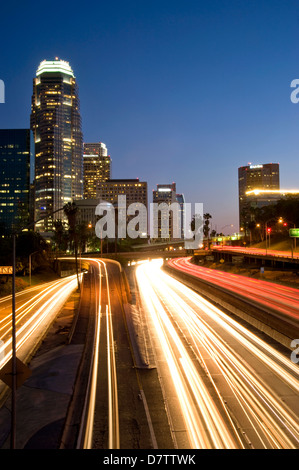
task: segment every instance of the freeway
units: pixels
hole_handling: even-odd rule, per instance
[[[291,250],[290,251],[274,250],[269,247],[267,249],[265,248],[248,247],[248,248],[237,246],[230,246],[221,245],[217,246],[214,245],[212,249],[218,252],[229,252],[236,255],[240,254],[240,255],[244,254],[261,256],[265,257],[266,256],[275,258],[294,259],[299,259],[299,254]]]
[[[91,360],[90,365],[90,379],[86,397],[86,402],[84,412],[81,423],[81,428],[78,443],[78,447],[86,449],[96,448],[98,445],[99,437],[96,430],[100,428],[100,435],[107,429],[107,442],[104,443],[104,447],[111,449],[118,449],[120,445],[117,380],[115,354],[115,349],[111,303],[111,295],[110,282],[108,274],[107,263],[102,260],[88,259],[90,267],[91,280],[92,286],[87,301],[92,303],[91,314],[94,321],[94,331]]]
[[[128,449],[151,448],[154,444],[155,438],[149,429],[151,425],[147,407],[147,401],[143,391],[140,374],[135,365],[134,355],[124,309],[124,303],[128,302],[125,296],[121,273],[121,266],[113,260],[93,259],[85,259],[90,266],[88,275],[91,283],[89,292],[84,285],[81,307],[87,305],[90,309],[90,315],[93,332],[90,342],[92,342],[92,352],[88,354],[84,367],[90,367],[89,382],[81,423],[81,427],[75,448],[92,449]],[[146,378],[145,382],[150,381],[150,386],[159,400],[159,391],[150,373],[151,379]],[[164,412],[163,407],[160,403],[154,410],[161,408],[158,418],[160,429]],[[164,443],[168,434],[164,430],[161,439]]]
[[[291,359],[274,348],[193,291],[161,270],[161,265],[153,261],[137,266],[136,273],[140,294],[147,314],[150,331],[156,354],[159,372],[174,439],[178,448],[231,449],[231,448],[286,449],[299,448],[299,368]]]
[[[269,307],[294,320],[297,322],[299,319],[299,289],[288,287],[270,282],[248,278],[244,276],[223,272],[219,270],[211,269],[195,265],[191,262],[191,258],[178,258],[173,260],[168,260],[168,265],[180,271],[191,275],[228,290],[241,296],[247,299],[251,299],[265,307]]]

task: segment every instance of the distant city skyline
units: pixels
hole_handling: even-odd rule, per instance
[[[141,1],[97,3],[88,8],[83,4],[70,11],[69,6],[54,1],[51,5],[52,10],[59,9],[60,15],[48,15],[46,4],[38,8],[18,2],[13,8],[14,20],[13,35],[9,22],[4,21],[1,30],[1,63],[0,78],[5,85],[5,103],[0,102],[0,129],[29,128],[30,104],[34,72],[42,60],[58,57],[72,64],[79,87],[84,142],[105,142],[113,161],[113,178],[137,178],[148,183],[149,196],[158,183],[174,181],[188,203],[203,202],[204,210],[212,215],[211,228],[220,232],[222,227],[234,225],[231,231],[238,229],[238,168],[244,165],[276,162],[280,164],[280,184],[285,189],[298,188],[299,106],[291,101],[291,82],[299,77],[298,62],[299,5],[294,1],[262,0],[258,2],[217,1],[213,2],[193,1],[188,2],[163,0],[149,5]],[[3,19],[12,15],[12,5],[6,4],[1,7]],[[67,16],[68,21],[60,21]]]

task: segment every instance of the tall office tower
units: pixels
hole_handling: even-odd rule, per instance
[[[166,239],[171,240],[177,237],[174,237],[174,222],[175,224],[174,214],[172,210],[167,211],[159,210],[154,218],[153,222],[154,226],[153,229],[156,234],[158,239]],[[171,184],[158,184],[156,190],[153,190],[153,203],[156,204],[157,209],[159,205],[164,203],[168,206],[174,203],[178,203],[179,207],[179,213],[181,213],[181,207],[177,197],[176,190],[176,182]],[[180,224],[177,228],[181,232],[181,228]]]
[[[239,217],[240,229],[245,229],[246,220],[248,221],[250,217],[248,213],[248,206],[250,206],[250,199],[247,194],[249,192],[255,190],[276,190],[280,189],[279,174],[279,164],[275,163],[265,164],[249,165],[241,167],[238,170],[239,198]]]
[[[0,129],[0,234],[8,234],[15,230],[21,229],[29,224],[30,220],[30,206],[30,187],[33,183],[34,171],[34,142],[32,132],[28,129]]]
[[[97,143],[84,143],[83,167],[84,169],[84,199],[95,199],[99,197],[100,187],[101,183],[110,179],[111,167],[111,159],[108,153],[107,148],[105,144],[101,142]]]
[[[31,112],[31,128],[34,134],[35,144],[35,221],[46,216],[45,220],[36,223],[36,230],[46,232],[53,230],[53,220],[65,218],[63,211],[56,212],[66,204],[76,199],[82,199],[83,195],[83,139],[81,127],[80,107],[77,83],[72,69],[68,62],[57,59],[51,61],[45,60],[40,63],[33,81],[33,90]]]

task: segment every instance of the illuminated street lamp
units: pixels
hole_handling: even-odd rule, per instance
[[[283,226],[287,226],[288,224],[292,224],[294,229],[296,226],[297,225],[293,222],[288,220],[284,220],[281,216],[278,221],[278,222],[283,224]]]
[[[292,224],[294,229],[296,226],[296,225],[293,221],[285,220],[281,217],[280,216],[279,223],[283,223],[283,226],[287,227],[288,224]],[[291,238],[291,247],[292,259],[293,261],[294,250],[294,246],[296,250],[296,238],[294,237],[295,238]]]
[[[273,220],[277,220],[274,218],[270,218],[272,219],[267,220],[265,224],[266,230],[266,256],[267,254],[267,237],[269,237],[269,248],[270,246],[270,241],[271,227],[268,227],[267,223]],[[281,217],[279,217],[277,223],[283,224],[283,226],[287,226],[289,224],[287,223],[293,224],[293,227],[297,226],[293,222],[286,220],[285,220]]]

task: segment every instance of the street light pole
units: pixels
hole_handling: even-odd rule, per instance
[[[10,438],[11,444],[11,449],[15,449],[16,433],[16,380],[17,376],[16,357],[16,323],[15,300],[15,284],[16,262],[16,236],[14,232],[13,237],[13,263],[12,286],[12,392],[11,415],[11,434]]]
[[[24,230],[29,228],[35,225],[36,223],[49,217],[49,215],[35,221],[24,227],[17,232],[13,232],[12,238],[13,240],[13,257],[12,265],[13,263],[12,282],[12,392],[11,415],[11,424],[10,443],[11,449],[15,449],[16,441],[16,399],[17,377],[17,367],[16,344],[16,305],[15,298],[16,290],[15,286],[16,272],[16,235]],[[64,209],[61,208],[49,214],[51,215]]]
[[[291,251],[292,261],[294,258],[294,248],[296,251],[296,239],[295,237],[291,239]],[[289,223],[293,225],[293,229],[294,227],[295,229],[296,225],[293,221],[287,220],[284,221],[287,223]],[[284,220],[281,216],[278,222],[283,223]]]

